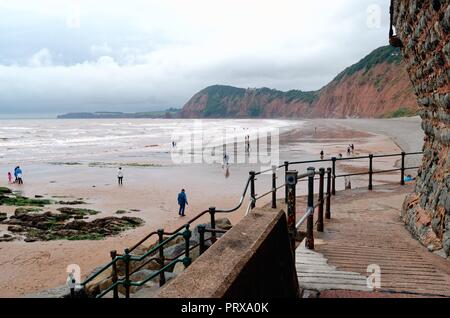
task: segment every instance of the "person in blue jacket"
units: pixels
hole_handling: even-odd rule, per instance
[[[23,184],[22,175],[22,171],[20,167],[18,166],[17,166],[14,172],[15,174],[16,179],[18,184]]]
[[[17,171],[19,168],[17,165],[14,169],[14,170],[15,184],[17,181]]]
[[[181,216],[185,216],[185,206],[188,205],[187,199],[185,191],[185,189],[182,189],[180,193],[178,195],[178,203],[180,207],[179,210],[179,215]]]

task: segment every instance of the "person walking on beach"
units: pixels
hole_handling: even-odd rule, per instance
[[[344,177],[345,189],[346,190],[351,190],[352,186],[351,185],[351,181],[350,176],[346,176],[348,177]]]
[[[324,152],[325,151],[321,150],[320,155],[320,159],[323,160],[324,158]]]
[[[8,181],[10,184],[13,183],[12,176],[11,172],[8,172]]]
[[[245,140],[246,146],[246,152],[250,152],[250,136],[248,135],[244,138],[246,138],[246,142]]]
[[[228,166],[229,164],[229,156],[225,153],[223,157],[223,162],[222,169],[225,165]]]
[[[18,180],[17,175],[17,171],[19,168],[17,165],[14,169],[14,179],[15,177],[14,183],[17,183]]]
[[[117,175],[118,179],[118,183],[119,185],[123,185],[123,172],[121,167],[119,167],[118,170]]]
[[[354,148],[355,150],[354,145],[355,144],[351,144],[351,151],[353,155],[354,153]]]
[[[23,184],[22,175],[22,171],[20,167],[18,166],[15,171],[17,183],[19,184]]]
[[[185,189],[182,189],[180,193],[178,195],[178,203],[180,207],[179,210],[179,215],[184,217],[185,215],[185,206],[188,205],[187,199],[185,191]]]
[[[347,149],[347,156],[350,156],[351,152],[351,150],[350,145]]]

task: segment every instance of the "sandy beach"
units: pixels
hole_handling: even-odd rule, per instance
[[[136,242],[149,232],[162,228],[170,230],[187,221],[177,215],[177,195],[181,188],[186,188],[189,205],[186,212],[189,218],[210,207],[231,208],[237,204],[250,170],[260,168],[253,164],[231,164],[228,173],[218,163],[212,164],[199,163],[175,165],[167,157],[167,153],[159,153],[151,157],[123,158],[109,154],[103,156],[76,158],[69,157],[58,164],[34,161],[24,165],[24,186],[12,185],[1,182],[0,186],[8,186],[30,197],[38,195],[48,198],[82,199],[87,203],[80,207],[98,210],[102,213],[88,218],[115,216],[117,210],[134,210],[126,215],[142,218],[146,223],[141,227],[123,232],[117,236],[95,241],[72,241],[62,240],[28,243],[21,240],[0,243],[0,297],[19,297],[63,285],[67,276],[66,269],[69,264],[78,264],[81,268],[82,277],[86,277],[91,271],[109,260],[109,251],[114,249],[120,251]],[[354,143],[356,149],[354,155],[397,153],[403,151],[420,151],[423,137],[419,137],[420,121],[410,118],[391,120],[354,119],[342,120],[315,120],[298,122],[290,121],[289,128],[284,131],[280,139],[280,163],[286,160],[290,161],[319,159],[319,153],[323,149],[326,159],[341,153],[345,156],[348,145]],[[350,172],[366,169],[367,162],[340,163],[337,170]],[[385,158],[374,161],[375,169],[391,169],[397,165],[398,158]],[[257,194],[270,190],[270,175],[262,175],[257,182]],[[399,182],[398,173],[375,176],[374,183]],[[119,188],[115,177],[118,164],[124,167],[124,186]],[[235,224],[244,214],[244,207],[238,211],[226,216]],[[351,179],[354,187],[367,186],[367,176]],[[0,211],[12,215],[16,207],[1,206]],[[54,211],[63,205],[45,206],[45,211]],[[338,179],[337,190],[343,190],[343,180]],[[5,233],[7,226],[0,224],[0,234]],[[295,168],[302,172],[308,165],[300,165]],[[304,192],[305,184],[299,184],[300,193]],[[278,178],[283,181],[283,173],[279,172]],[[6,175],[6,170],[2,167],[1,174]],[[257,203],[262,205],[268,200]],[[73,160],[78,163],[70,165]]]

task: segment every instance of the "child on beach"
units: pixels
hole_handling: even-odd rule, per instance
[[[10,184],[13,183],[12,176],[11,172],[8,172],[8,180]]]
[[[119,166],[117,175],[118,179],[118,183],[119,185],[123,185],[123,172],[121,166],[120,168]]]

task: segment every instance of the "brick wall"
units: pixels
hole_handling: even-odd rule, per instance
[[[436,251],[450,260],[450,196],[449,192],[450,184],[449,168],[450,120],[450,45],[449,41],[450,19],[450,0],[394,0],[394,24],[398,35],[403,44],[402,50],[407,64],[407,69],[421,108],[422,126],[425,132],[423,161],[418,176],[415,192],[406,199],[403,210],[403,218],[411,233],[431,250]]]

